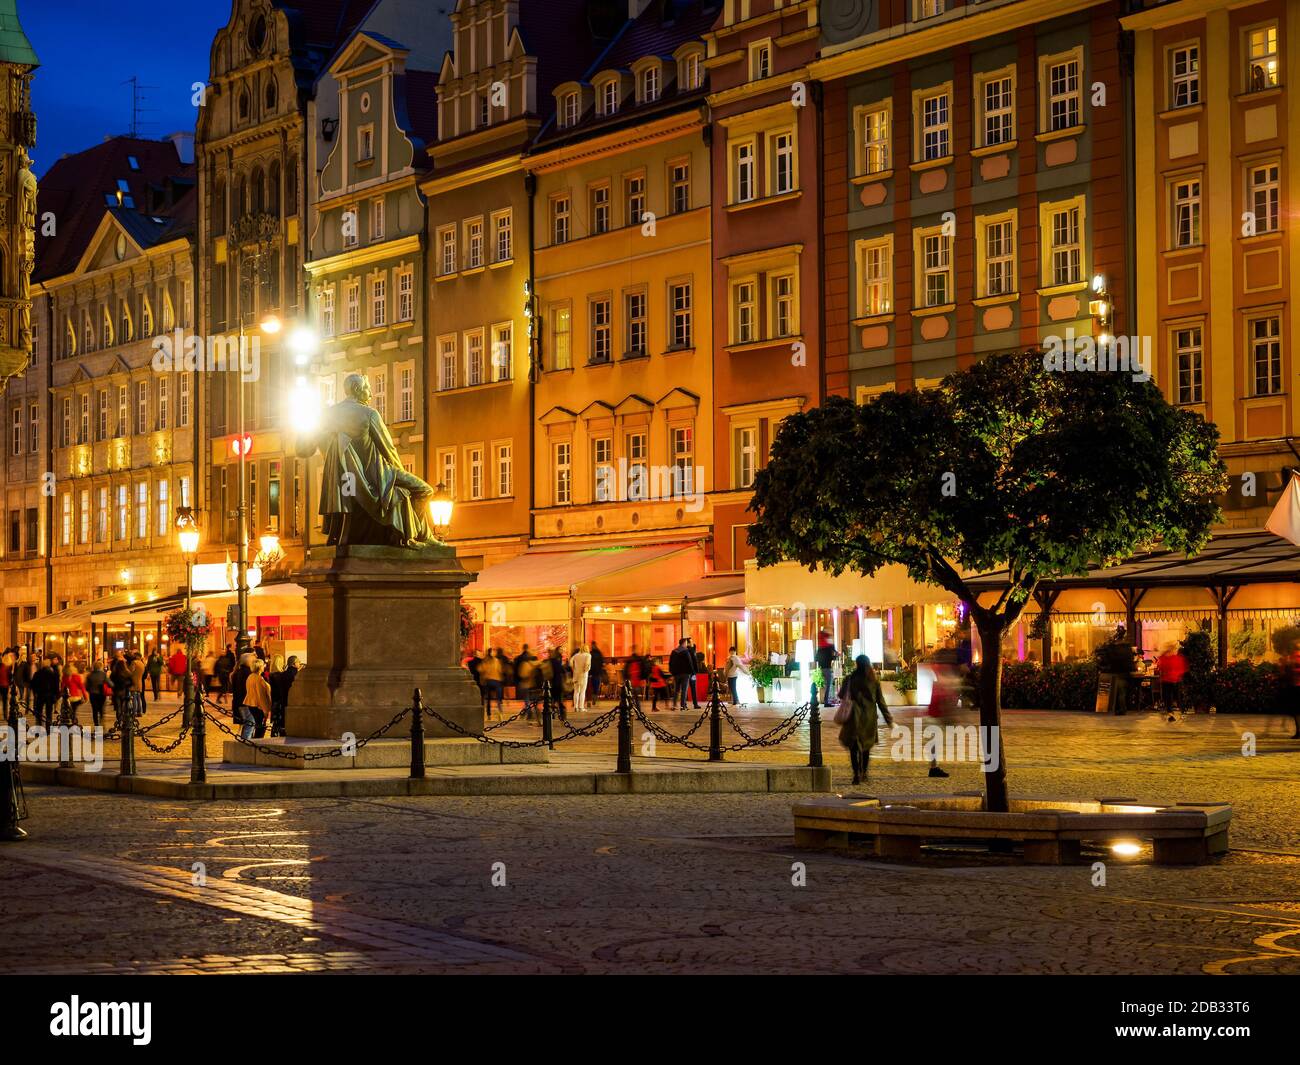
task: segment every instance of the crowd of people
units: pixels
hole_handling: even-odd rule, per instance
[[[577,644],[567,656],[555,645],[539,657],[525,644],[513,659],[499,646],[486,651],[472,650],[466,665],[479,689],[488,718],[494,710],[503,717],[506,696],[523,701],[525,720],[537,720],[537,707],[547,695],[558,716],[565,717],[570,701],[575,712],[599,709],[602,698],[614,698],[615,672],[621,669],[621,681],[628,683],[638,699],[651,699],[651,711],[658,712],[661,700],[667,710],[701,709],[699,677],[710,672],[704,655],[689,637],[682,638],[667,657],[641,654],[635,647],[621,660],[607,657],[596,642]],[[724,670],[732,703],[739,705],[738,677],[749,672],[744,659],[731,646]]]
[[[108,656],[72,657],[67,661],[60,655],[11,646],[0,653],[0,708],[6,721],[16,722],[17,714],[28,706],[35,722],[48,729],[55,723],[81,724],[78,715],[88,702],[92,727],[106,726],[105,709],[111,705],[115,721],[121,720],[129,708],[137,718],[146,715],[151,697],[155,704],[161,700],[164,674],[173,682],[169,687],[179,691],[189,666],[185,652],[179,648],[166,660],[157,650],[147,654],[131,649],[117,649]],[[290,690],[300,668],[297,657],[268,656],[260,644],[237,659],[232,645],[219,656],[210,652],[197,663],[196,678],[201,694],[213,696],[220,705],[229,695],[233,716],[244,738],[264,736],[269,725],[272,736],[285,736],[285,719]]]

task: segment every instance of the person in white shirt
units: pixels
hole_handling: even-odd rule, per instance
[[[726,677],[733,705],[740,706],[740,701],[738,695],[738,678],[740,674],[750,675],[748,670],[743,660],[737,653],[735,646],[729,648],[728,657],[726,661]]]
[[[582,644],[570,657],[569,662],[572,678],[575,712],[585,712],[588,681],[591,665],[591,656],[586,645]]]

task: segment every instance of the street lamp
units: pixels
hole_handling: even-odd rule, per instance
[[[432,523],[437,534],[441,537],[450,526],[454,504],[454,500],[444,484],[440,482],[435,488],[435,492],[430,500],[429,505]]]
[[[192,508],[188,506],[177,506],[176,511],[175,526],[182,555],[187,565],[186,608],[190,609],[192,597],[192,573],[200,542],[200,531]]]

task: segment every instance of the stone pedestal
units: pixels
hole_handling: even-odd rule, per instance
[[[295,680],[287,711],[287,731],[290,736],[339,740],[348,731],[361,740],[412,704],[413,691],[419,687],[426,705],[473,733],[483,730],[481,697],[467,670],[460,665],[459,607],[461,589],[472,579],[449,546],[437,545],[418,549],[361,546],[312,548],[297,581],[306,589],[308,628],[307,666]],[[424,727],[429,737],[457,735],[426,714]],[[386,734],[390,737],[410,736],[409,716]]]

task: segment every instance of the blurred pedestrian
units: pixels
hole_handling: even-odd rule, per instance
[[[496,699],[500,714],[504,719],[504,655],[498,647],[493,651],[489,651],[480,664],[478,670],[479,684],[487,715],[491,717],[492,701]]]
[[[1156,662],[1155,672],[1160,684],[1160,691],[1167,722],[1175,721],[1174,707],[1176,703],[1180,714],[1186,713],[1181,696],[1181,684],[1187,670],[1186,660],[1174,643],[1168,643]]]
[[[738,679],[741,674],[750,675],[743,659],[738,655],[736,647],[732,646],[728,650],[728,656],[725,667],[727,682],[733,706],[740,706],[738,691]]]
[[[159,650],[155,648],[150,652],[145,665],[145,669],[153,695],[154,702],[157,703],[160,699],[160,692],[161,680],[165,665],[164,660]]]
[[[101,727],[103,723],[104,707],[107,696],[112,693],[108,683],[108,675],[104,667],[102,658],[96,658],[90,671],[85,678],[85,682],[92,715],[92,726]]]
[[[570,658],[569,665],[572,675],[572,681],[575,712],[585,712],[588,689],[589,676],[592,666],[592,657],[585,644],[579,644]]]
[[[870,750],[878,740],[877,710],[889,726],[893,724],[880,684],[869,658],[860,654],[855,661],[856,668],[845,679],[839,693],[840,707],[835,716],[835,721],[841,724],[839,735],[840,742],[849,750],[853,776],[852,784],[861,784],[867,779]]]

